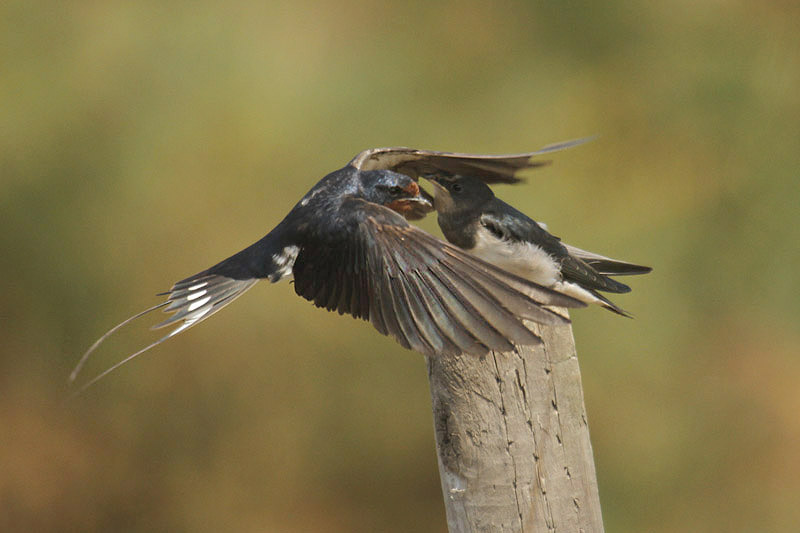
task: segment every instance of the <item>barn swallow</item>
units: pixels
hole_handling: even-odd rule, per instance
[[[380,333],[391,336],[403,346],[426,355],[465,353],[483,355],[490,350],[509,351],[516,345],[530,345],[542,342],[521,319],[544,324],[563,324],[569,320],[544,306],[579,307],[586,305],[576,299],[510,274],[426,233],[408,223],[405,218],[416,219],[433,210],[432,199],[417,183],[418,176],[469,172],[488,183],[513,181],[517,171],[542,165],[531,157],[571,145],[567,143],[524,154],[489,156],[426,151],[403,148],[385,148],[362,151],[348,165],[323,177],[294,207],[282,221],[261,240],[213,266],[174,284],[163,302],[132,317],[111,329],[89,348],[69,377],[72,382],[88,357],[108,336],[132,321],[158,308],[174,314],[152,329],[176,325],[168,334],[119,362],[85,384],[79,393],[115,368],[216,313],[263,278],[274,282],[293,277],[295,293],[320,307],[369,321]]]
[[[627,293],[631,288],[609,276],[641,274],[650,272],[652,268],[613,259],[565,244],[557,237],[550,234],[545,227],[496,197],[484,181],[474,176],[437,174],[425,177],[435,186],[434,206],[437,212],[439,226],[448,241],[484,260],[535,283],[545,286],[589,304],[596,304],[624,316],[631,315],[598,292]]]

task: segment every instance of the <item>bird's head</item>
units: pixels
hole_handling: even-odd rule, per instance
[[[420,219],[433,210],[433,199],[427,192],[420,188],[417,182],[412,178],[406,175],[386,170],[377,170],[361,172],[361,196],[368,201],[388,207],[410,220]]]
[[[472,176],[452,175],[429,175],[431,176],[422,176],[433,184],[435,190],[434,207],[439,214],[454,214],[479,208],[492,199],[494,195],[489,186],[480,179]]]

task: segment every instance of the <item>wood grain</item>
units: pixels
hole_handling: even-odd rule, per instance
[[[428,370],[431,389],[439,466],[450,532],[578,532],[603,532],[603,526],[595,470],[583,398],[580,373],[571,326],[533,326],[544,342],[541,346],[520,347],[514,352],[490,354],[483,358],[465,355],[428,358]]]

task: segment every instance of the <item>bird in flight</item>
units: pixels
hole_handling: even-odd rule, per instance
[[[531,153],[507,155],[476,155],[397,148],[365,149],[344,167],[323,177],[291,210],[277,226],[259,241],[213,266],[174,284],[164,301],[120,323],[97,340],[82,357],[69,377],[73,382],[90,354],[115,331],[157,308],[173,314],[153,328],[177,326],[166,335],[107,369],[80,388],[76,395],[129,360],[213,315],[263,278],[274,282],[293,277],[295,292],[319,307],[369,321],[380,333],[391,336],[403,346],[428,356],[463,353],[481,355],[491,351],[509,351],[516,345],[534,345],[542,341],[522,320],[545,324],[564,324],[570,321],[547,307],[584,307],[580,300],[519,277],[410,225],[405,219],[418,219],[433,210],[432,198],[417,185],[419,176],[435,177],[466,173],[487,184],[514,180],[518,171],[547,164],[532,157],[576,145],[577,141],[549,146]]]
[[[459,175],[432,174],[425,177],[434,185],[435,193],[434,206],[437,212],[439,226],[448,241],[484,260],[530,281],[570,296],[588,304],[596,304],[621,315],[631,317],[628,313],[600,293],[625,293],[631,290],[629,286],[615,280],[611,276],[642,274],[650,272],[652,268],[613,259],[565,244],[547,231],[546,227],[496,197],[485,181],[471,175]],[[518,180],[512,176],[506,183],[513,183]]]

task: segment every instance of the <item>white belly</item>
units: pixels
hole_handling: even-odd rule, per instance
[[[530,281],[566,294],[586,303],[594,303],[606,306],[604,302],[576,283],[563,281],[558,263],[547,253],[541,248],[531,243],[510,243],[497,238],[491,232],[480,229],[477,234],[475,247],[470,251],[475,255],[488,262]]]
[[[549,254],[539,247],[531,243],[511,243],[499,239],[488,231],[482,229],[477,232],[475,247],[470,251],[475,255],[484,260],[519,276],[544,286],[551,287],[561,279],[559,266]]]

